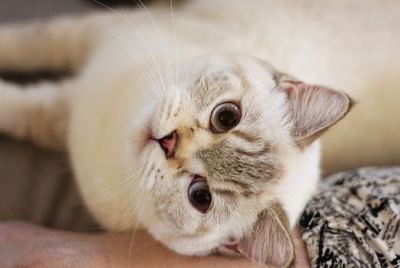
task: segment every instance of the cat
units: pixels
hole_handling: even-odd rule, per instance
[[[25,86],[25,90],[4,81],[0,81],[0,131],[19,139],[28,140],[52,149],[68,151],[80,190],[87,206],[99,222],[111,232],[144,228],[169,248],[181,254],[201,256],[216,252],[234,255],[242,254],[259,263],[287,267],[295,260],[290,233],[306,203],[316,188],[320,175],[320,137],[324,133],[322,156],[324,173],[364,164],[386,164],[400,160],[397,134],[400,129],[396,96],[399,84],[400,56],[397,52],[400,36],[398,28],[400,5],[394,1],[379,2],[375,1],[250,1],[189,1],[176,8],[160,7],[102,12],[76,17],[67,17],[21,25],[3,25],[0,29],[0,70],[25,72],[48,70],[72,73],[70,77],[60,82],[44,82]],[[327,130],[346,116],[354,105],[351,95],[359,103],[346,118],[325,135]]]

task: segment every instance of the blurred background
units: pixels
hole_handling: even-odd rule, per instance
[[[37,18],[41,18],[51,16],[58,14],[69,13],[86,12],[94,8],[96,6],[88,1],[82,0],[35,0],[33,5],[32,2],[24,0],[2,0],[0,3],[0,22],[2,23],[6,22],[19,21],[29,20]]]
[[[45,226],[73,230],[85,231],[100,230],[85,208],[73,180],[67,156],[63,154],[46,151],[26,143],[17,142],[0,135],[0,220],[24,220],[34,222]],[[105,9],[92,0],[37,0],[33,1],[21,0],[0,0],[0,25],[6,23],[15,23],[65,14],[72,14],[89,12],[94,10]],[[15,83],[28,83],[44,79],[61,79],[60,74],[37,74],[25,75],[5,73],[0,73],[0,77]],[[112,6],[130,5],[134,6],[138,4],[133,0],[101,0],[102,3]],[[147,5],[150,1],[144,1]]]
[[[0,0],[0,23],[6,22],[30,20],[37,18],[42,18],[52,16],[59,14],[78,13],[82,13],[90,11],[97,8],[102,8],[93,0],[36,0],[32,2],[25,0]],[[128,5],[133,6],[137,5],[136,0],[100,0],[101,3],[112,6],[119,6]],[[147,3],[151,1],[142,1]]]

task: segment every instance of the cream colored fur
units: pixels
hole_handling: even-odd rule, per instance
[[[38,84],[27,94],[20,94],[13,85],[0,81],[0,130],[22,139],[29,139],[49,147],[69,150],[79,186],[87,205],[99,221],[111,230],[127,230],[143,225],[159,239],[177,251],[186,254],[207,254],[223,243],[229,233],[242,232],[254,219],[254,213],[231,225],[231,229],[219,230],[209,235],[182,239],[154,214],[151,195],[142,189],[152,189],[153,181],[139,181],[137,167],[149,168],[135,156],[143,139],[142,126],[148,123],[153,108],[169,84],[188,82],[202,65],[184,65],[195,58],[214,53],[231,52],[248,54],[270,62],[274,67],[310,83],[321,84],[342,90],[354,97],[358,103],[351,114],[323,137],[322,144],[322,164],[325,173],[363,165],[400,163],[399,119],[400,55],[397,50],[400,43],[400,4],[396,1],[252,1],[204,0],[192,1],[175,10],[173,19],[169,8],[155,8],[150,11],[156,22],[145,11],[112,11],[79,18],[65,18],[23,26],[6,26],[0,29],[0,70],[32,71],[39,69],[61,70],[76,73],[75,77],[60,84]],[[281,184],[274,189],[274,198],[279,196],[292,226],[316,186],[319,175],[319,142],[301,152],[285,152],[285,175]],[[155,131],[161,134],[171,131],[169,125],[160,123]],[[167,102],[173,105],[184,97],[175,92]],[[258,71],[252,71],[250,63],[245,75],[256,80]],[[204,168],[198,163],[193,163],[190,168],[201,173]],[[214,68],[227,65],[224,55]],[[199,137],[199,144],[211,142],[205,135]],[[163,165],[162,154],[150,155]],[[176,187],[187,188],[183,178]],[[192,226],[188,223],[186,232],[190,234]],[[158,88],[161,92],[151,92],[149,88]],[[273,198],[267,195],[263,202]],[[277,135],[276,139],[286,139]],[[168,88],[171,92],[180,91]]]

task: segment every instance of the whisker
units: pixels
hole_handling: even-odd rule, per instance
[[[147,69],[148,73],[143,68],[142,64],[137,59],[130,49],[128,49],[127,52],[128,53],[130,58],[135,65],[136,66],[138,66],[139,70],[142,74],[147,83],[151,85],[155,91],[145,91],[146,94],[151,93],[155,93],[157,98],[158,98],[161,102],[163,98],[162,91],[152,70],[148,65],[149,64],[144,64],[144,66]],[[115,35],[114,33],[110,33],[114,38],[118,38],[119,40],[124,41],[124,39],[119,36]],[[123,42],[127,49],[129,47],[128,46],[127,42]]]
[[[92,0],[96,3],[109,10],[118,16],[124,22],[130,27],[132,31],[138,35],[142,43],[143,43],[148,54],[151,58],[156,67],[158,74],[163,85],[163,88],[166,88],[159,64],[156,60],[154,55],[145,41],[143,35],[126,17],[116,10],[102,3],[97,0]]]
[[[143,250],[149,246],[154,244],[158,242],[154,240],[151,241],[145,244],[136,250],[141,250],[139,251]]]
[[[123,44],[125,47],[128,54],[129,58],[135,65],[144,76],[145,81],[152,86],[152,88],[157,91],[156,92],[150,91],[152,92],[145,90],[145,94],[152,93],[156,93],[156,97],[161,101],[162,101],[163,97],[162,91],[159,84],[158,85],[156,77],[152,70],[147,63],[143,63],[136,60],[141,56],[137,57],[132,52],[129,45],[125,39],[118,36],[112,32],[108,33],[108,34],[112,35],[112,37],[119,40],[123,42]],[[148,72],[148,73],[143,68],[142,63],[146,68]]]
[[[159,84],[158,83],[155,75],[152,70],[148,65],[149,64],[144,64],[144,66],[147,70],[147,73],[143,68],[141,64],[141,62],[139,62],[137,66],[139,67],[139,69],[144,77],[146,79],[147,83],[151,85],[155,91],[156,95],[160,100],[161,101],[163,96],[162,95],[162,91]],[[133,62],[135,62],[135,58],[131,51],[129,53],[130,57]],[[148,93],[148,91],[145,92]],[[151,91],[152,93],[154,92],[152,91]]]
[[[167,63],[169,80],[170,86],[172,83],[172,79],[170,69],[171,71],[171,65],[170,60],[168,54],[169,48],[168,50],[166,39],[165,41],[165,36],[161,33],[159,25],[157,23],[152,15],[148,9],[143,3],[141,0],[136,0],[141,6],[145,11],[148,16],[151,20],[153,25],[157,32],[157,33],[162,40],[163,45],[166,50],[167,55],[166,59]]]
[[[124,205],[119,206],[118,210],[111,216],[109,222],[104,226],[110,226],[118,220],[123,216],[128,216],[130,217],[136,214],[136,218],[137,220],[141,212],[137,213],[138,209],[139,205],[132,202],[136,198],[138,191],[147,192],[152,190],[152,186],[146,188],[146,185],[142,185],[144,181],[148,181],[143,176],[144,173],[148,173],[147,169],[151,169],[154,163],[151,161],[147,161],[145,165],[141,167],[140,174],[142,177],[128,182],[128,186],[124,186],[129,190],[132,191],[128,196],[127,200],[124,201]],[[149,157],[151,158],[155,153],[154,151]],[[131,206],[134,208],[131,210]],[[138,210],[141,211],[142,209]],[[138,172],[133,172],[136,173]]]
[[[170,0],[170,9],[171,17],[173,28],[175,43],[176,64],[176,75],[175,73],[176,84],[179,80],[179,53],[178,44],[177,33],[175,17],[173,7],[173,0]]]
[[[127,177],[122,179],[123,180],[119,181],[115,184],[110,184],[109,187],[117,188],[120,187],[124,190],[118,193],[124,193],[129,188],[125,186],[127,183],[131,183],[133,178],[138,175],[141,170],[139,169],[134,172]],[[107,199],[105,199],[101,201],[89,202],[89,204],[103,203],[114,199],[117,197],[110,197]]]
[[[147,196],[146,200],[143,202],[138,214],[136,223],[130,242],[128,258],[128,267],[130,267],[130,264],[132,256],[133,243],[137,232],[140,219],[142,214],[143,214],[145,207],[147,207],[148,204],[150,200],[152,191],[150,191]]]
[[[127,196],[130,196],[123,206],[119,206],[117,211],[112,214],[108,222],[102,225],[102,227],[107,229],[110,227],[114,226],[117,221],[120,220],[121,217],[126,216],[131,216],[135,213],[133,211],[131,212],[125,210],[129,209],[129,205],[132,205],[132,201],[137,192],[141,190],[138,184],[139,179],[137,178],[133,180],[130,180],[129,178],[137,175],[139,171],[136,171],[126,179],[121,182],[119,182],[123,188],[122,187],[122,191],[120,190],[114,190],[114,194],[112,198],[108,198],[101,201],[97,201],[97,203],[110,201],[116,198],[119,198],[122,194],[123,196],[129,191],[133,191]],[[91,201],[90,205],[96,204],[92,202]],[[123,231],[123,229],[120,230]]]

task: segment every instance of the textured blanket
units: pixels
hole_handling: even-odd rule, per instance
[[[390,168],[362,168],[339,173],[332,176],[322,182],[319,192],[311,200],[301,218],[301,226],[303,233],[303,239],[306,243],[310,259],[314,267],[400,267],[400,166]]]

